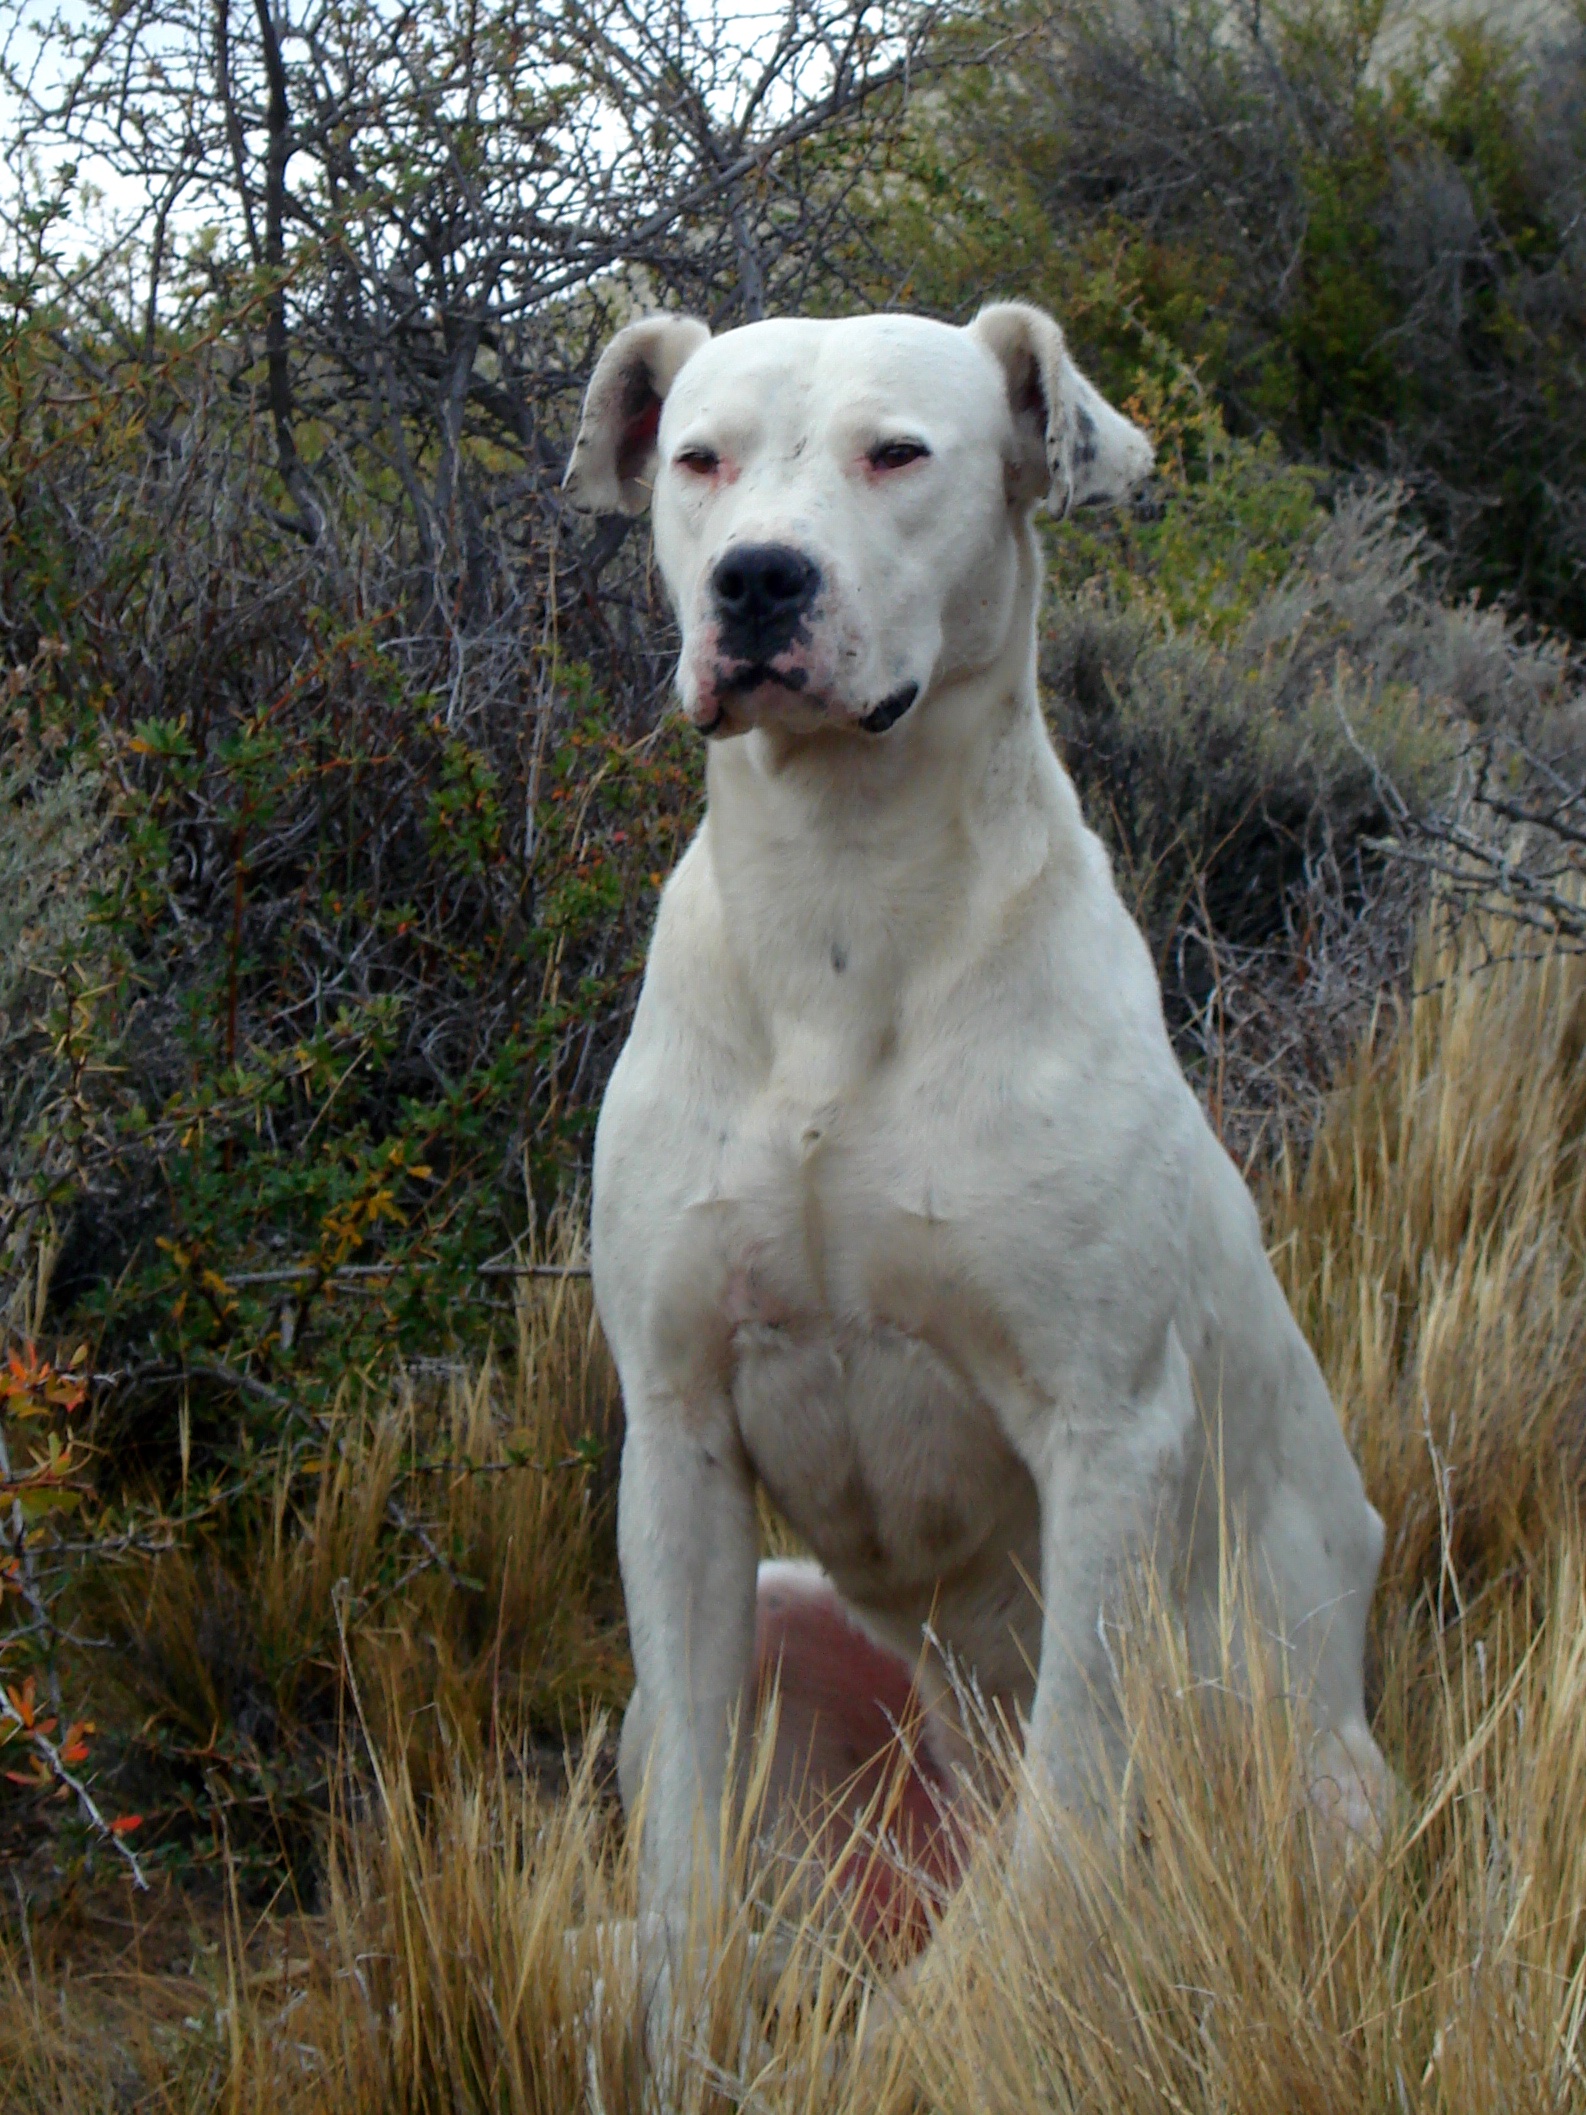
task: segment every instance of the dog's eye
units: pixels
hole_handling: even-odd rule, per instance
[[[683,448],[674,459],[676,466],[695,475],[706,476],[713,474],[719,467],[719,457],[714,450],[702,446],[692,446]]]
[[[897,470],[929,456],[930,451],[922,442],[900,439],[878,443],[869,453],[868,462],[873,469],[881,471]]]

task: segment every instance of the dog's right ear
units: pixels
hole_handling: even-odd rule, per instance
[[[599,359],[585,397],[580,425],[562,487],[574,507],[586,513],[639,515],[649,502],[657,454],[656,439],[663,402],[682,366],[710,339],[709,327],[695,318],[658,315],[632,322],[616,334]]]
[[[1080,506],[1121,501],[1150,475],[1155,450],[1145,432],[1110,405],[1072,362],[1060,326],[1048,314],[1026,303],[1008,302],[983,308],[968,330],[997,360],[1004,371],[1014,426],[1015,455],[1009,466],[1010,497],[1027,506],[1042,498],[1061,517]]]

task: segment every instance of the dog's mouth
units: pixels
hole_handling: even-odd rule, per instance
[[[716,715],[708,722],[700,725],[699,732],[707,738],[723,730],[729,721],[733,703],[763,690],[778,690],[797,698],[808,689],[809,672],[799,665],[780,669],[770,660],[742,662],[719,672],[712,687],[717,701]]]
[[[707,738],[721,731],[729,719],[731,702],[765,689],[778,689],[799,699],[808,689],[808,672],[800,667],[779,670],[771,661],[742,664],[721,674],[715,686],[718,701],[715,716],[698,731]],[[919,684],[910,681],[856,717],[858,727],[872,737],[886,733],[906,715],[919,698]]]
[[[778,669],[770,660],[740,664],[737,668],[724,673],[718,683],[718,690],[729,695],[743,696],[765,687],[774,687],[796,693],[804,691],[808,684],[808,671],[800,667]]]

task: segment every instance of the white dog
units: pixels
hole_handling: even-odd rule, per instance
[[[710,741],[707,818],[664,892],[635,1027],[609,1084],[596,1143],[593,1240],[596,1294],[625,1395],[619,1542],[638,1682],[621,1744],[624,1798],[648,1767],[645,1909],[675,1924],[714,1842],[735,1711],[754,1694],[757,1629],[757,1479],[820,1561],[758,1570],[760,1656],[781,1659],[784,1745],[834,1783],[919,1679],[928,1720],[919,1769],[939,1788],[964,1749],[942,1653],[1026,1727],[1026,1752],[1057,1800],[1083,1808],[1110,1711],[1105,1611],[1134,1557],[1171,1547],[1193,1653],[1216,1652],[1220,1505],[1235,1522],[1313,1729],[1312,1778],[1353,1826],[1368,1827],[1386,1777],[1362,1707],[1363,1637],[1382,1541],[1321,1376],[1268,1264],[1253,1201],[1195,1102],[1168,1042],[1152,963],[1047,734],[1034,674],[1041,566],[1032,510],[1119,499],[1148,474],[1151,446],[1075,369],[1056,323],[1026,305],[999,305],[962,330],[907,316],[759,323],[713,338],[699,321],[652,316],[619,332],[594,372],[566,484],[588,511],[653,509],[656,556],[680,621],[682,709]]]

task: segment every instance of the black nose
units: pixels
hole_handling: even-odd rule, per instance
[[[722,624],[723,644],[731,655],[752,661],[764,661],[791,642],[801,616],[812,605],[820,585],[820,572],[812,561],[790,547],[773,544],[739,546],[723,557],[713,571],[712,584]]]

